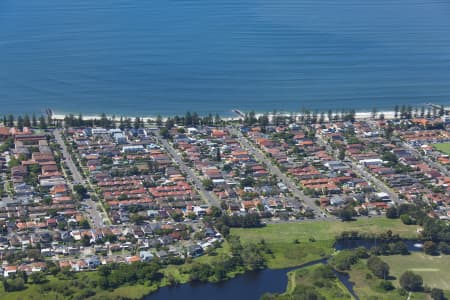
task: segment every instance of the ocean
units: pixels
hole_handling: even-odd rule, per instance
[[[450,105],[450,1],[438,0],[221,0],[0,0],[0,114],[31,112],[42,112],[48,107],[60,113],[139,115],[145,116],[182,114],[189,111],[227,115],[235,108],[245,111],[254,110],[258,112],[342,109],[370,110],[374,107],[391,110],[395,105],[423,105],[427,102]]]

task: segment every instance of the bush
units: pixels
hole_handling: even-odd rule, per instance
[[[330,264],[336,268],[338,270],[342,271],[349,270],[351,266],[357,262],[358,261],[358,257],[356,253],[356,251],[350,250],[343,250],[330,259]]]
[[[208,281],[208,278],[213,275],[213,271],[211,266],[207,264],[197,263],[192,265],[190,272],[190,276],[189,277],[191,281],[197,281],[204,282]]]
[[[10,279],[5,279],[3,282],[4,289],[6,292],[19,291],[24,289],[25,287],[25,283],[23,279],[19,277],[18,278]]]
[[[386,291],[390,291],[394,289],[394,287],[390,281],[384,280],[380,282],[379,287],[384,290]]]
[[[47,281],[47,279],[44,273],[42,272],[34,272],[30,275],[30,279],[36,284],[40,284],[43,283]]]

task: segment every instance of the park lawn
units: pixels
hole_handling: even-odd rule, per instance
[[[398,287],[398,280],[404,271],[409,270],[421,276],[422,276],[425,285],[442,289],[450,292],[450,256],[432,256],[417,252],[410,255],[402,256],[397,255],[381,257],[382,259],[390,265],[390,274],[396,277],[395,283]]]
[[[450,143],[436,143],[438,144],[433,144],[433,147],[438,150],[444,153],[445,154],[450,155]]]
[[[324,265],[322,264],[318,264],[313,266],[303,268],[292,271],[288,273],[288,284],[286,293],[283,295],[290,295],[294,298],[296,297],[296,293],[300,292],[306,288],[311,288],[322,295],[326,299],[337,299],[335,300],[344,299],[353,299],[352,295],[348,291],[344,285],[340,282],[338,278],[331,279],[325,278],[317,278],[314,273],[315,270]]]
[[[354,284],[353,285],[354,292],[358,295],[360,299],[368,299],[372,298],[380,300],[404,300],[406,296],[401,296],[397,290],[390,291],[386,291],[380,288],[379,285],[382,280],[379,279],[373,275],[371,271],[367,267],[366,260],[361,260],[356,264],[354,265],[348,273],[350,277],[350,281]],[[413,293],[411,299],[426,299],[426,295],[423,293]],[[366,277],[369,273],[371,277]]]
[[[333,241],[329,240],[330,241],[304,242],[297,243],[291,242],[266,242],[267,246],[273,252],[270,254],[266,254],[267,266],[272,269],[279,269],[303,265],[307,263],[329,257],[335,252],[333,248]]]
[[[116,289],[112,291],[98,291],[94,298],[103,296],[107,298],[117,298],[119,297],[131,299],[141,299],[149,294],[154,292],[158,289],[158,285],[153,285],[149,286],[140,284],[136,284],[131,286],[123,286]]]
[[[402,224],[400,220],[396,219],[378,218],[373,218],[349,222],[331,221],[317,221],[290,223],[270,224],[262,228],[240,229],[233,228],[230,234],[240,236],[242,244],[251,242],[256,243],[264,240],[273,254],[267,256],[268,262],[268,267],[276,269],[297,266],[316,260],[330,256],[334,253],[333,245],[336,237],[339,233],[346,231],[358,231],[362,233],[383,233],[390,229],[394,234],[398,233],[405,238],[412,238],[417,237],[417,226],[409,226]]]
[[[334,240],[337,235],[345,231],[357,231],[361,233],[374,234],[384,233],[390,229],[394,234],[398,234],[404,238],[417,238],[417,226],[405,225],[398,219],[391,219],[379,217],[368,219],[359,219],[355,221],[346,222],[336,221],[308,221],[291,223],[269,224],[264,227],[247,229],[239,228],[233,228],[230,234],[240,236],[242,242],[258,242],[262,240],[274,242],[291,242],[297,239],[301,242],[305,242],[312,238],[317,241],[324,240]]]

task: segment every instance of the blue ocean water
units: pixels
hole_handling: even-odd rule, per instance
[[[423,104],[427,102],[450,104],[450,1],[439,0],[186,0],[0,0],[0,113],[39,112],[48,107],[58,112],[109,113],[119,115],[168,115],[190,111],[228,114],[232,108],[260,111],[314,109],[353,109],[391,108],[396,104]]]

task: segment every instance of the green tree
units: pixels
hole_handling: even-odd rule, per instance
[[[28,114],[25,114],[23,121],[23,125],[26,127],[31,127],[31,122],[30,118]]]
[[[373,107],[371,117],[372,115],[372,119],[375,119],[377,115],[378,112],[376,107]]]
[[[429,255],[436,255],[438,252],[438,248],[437,244],[432,241],[426,241],[425,243],[424,241],[423,248],[424,252]]]
[[[217,147],[216,152],[216,161],[220,162],[221,160],[221,154],[220,149],[221,148]]]
[[[210,208],[209,215],[210,215],[217,218],[221,216],[222,214],[222,212],[220,208],[215,206],[213,206]]]
[[[88,235],[84,235],[82,239],[82,244],[85,248],[86,247],[90,246],[90,237]]]
[[[382,280],[379,285],[380,288],[386,291],[389,291],[395,289],[395,288],[392,283],[393,282],[391,282],[387,280]]]
[[[446,298],[442,289],[437,288],[433,288],[430,294],[433,300],[446,300]]]
[[[340,219],[343,221],[351,221],[353,218],[353,210],[350,208],[345,208],[340,210],[339,210],[338,214]]]
[[[335,268],[340,271],[350,270],[351,266],[358,262],[359,257],[358,256],[357,252],[352,250],[343,250],[338,253],[329,260],[330,264]]]
[[[401,276],[399,281],[401,287],[408,291],[421,291],[423,288],[423,280],[421,276],[414,273],[410,271],[405,271]]]
[[[179,222],[183,221],[184,217],[183,213],[179,212],[173,212],[171,216],[175,222]]]
[[[78,184],[73,186],[74,191],[82,198],[84,198],[86,195],[87,191],[86,187],[80,184]]]
[[[394,206],[389,207],[386,211],[386,217],[388,218],[395,219],[393,218],[398,218],[397,208]]]
[[[190,272],[189,277],[191,281],[196,281],[205,282],[207,281],[209,277],[213,275],[213,271],[211,265],[207,264],[199,263],[194,263],[191,268],[189,274]]]
[[[250,243],[245,246],[241,252],[240,256],[241,256],[243,262],[245,267],[251,270],[255,270],[262,269],[266,266],[265,260],[259,249],[257,245],[255,244]]]
[[[206,190],[210,191],[212,190],[214,186],[212,180],[210,179],[204,179],[202,182],[203,186]]]
[[[89,229],[90,227],[89,223],[86,219],[82,219],[79,223],[79,227],[85,229]]]
[[[16,278],[10,279],[5,279],[3,282],[3,284],[5,291],[10,292],[23,290],[25,287],[25,280],[24,282],[23,278],[17,277]]]
[[[46,275],[42,272],[33,272],[34,273],[31,273],[30,278],[34,284],[39,284],[43,283],[47,281]]]
[[[9,114],[7,118],[7,126],[9,127],[13,127],[14,125],[14,116],[11,114]]]
[[[367,261],[367,265],[374,275],[385,280],[389,275],[389,265],[381,260],[380,258],[375,256],[371,256]]]
[[[41,115],[39,118],[39,128],[42,129],[46,129],[47,127],[47,123],[45,117]]]
[[[449,247],[448,243],[444,242],[440,242],[438,248],[439,246],[439,251],[443,254],[447,255],[450,254],[450,245]]]
[[[18,129],[22,130],[24,126],[24,121],[22,116],[20,114],[17,119],[17,125]]]
[[[161,115],[158,115],[156,119],[156,126],[160,127],[164,124],[163,123]]]
[[[170,138],[170,134],[169,131],[166,127],[162,127],[161,129],[160,127],[160,134],[163,138],[167,139]]]

